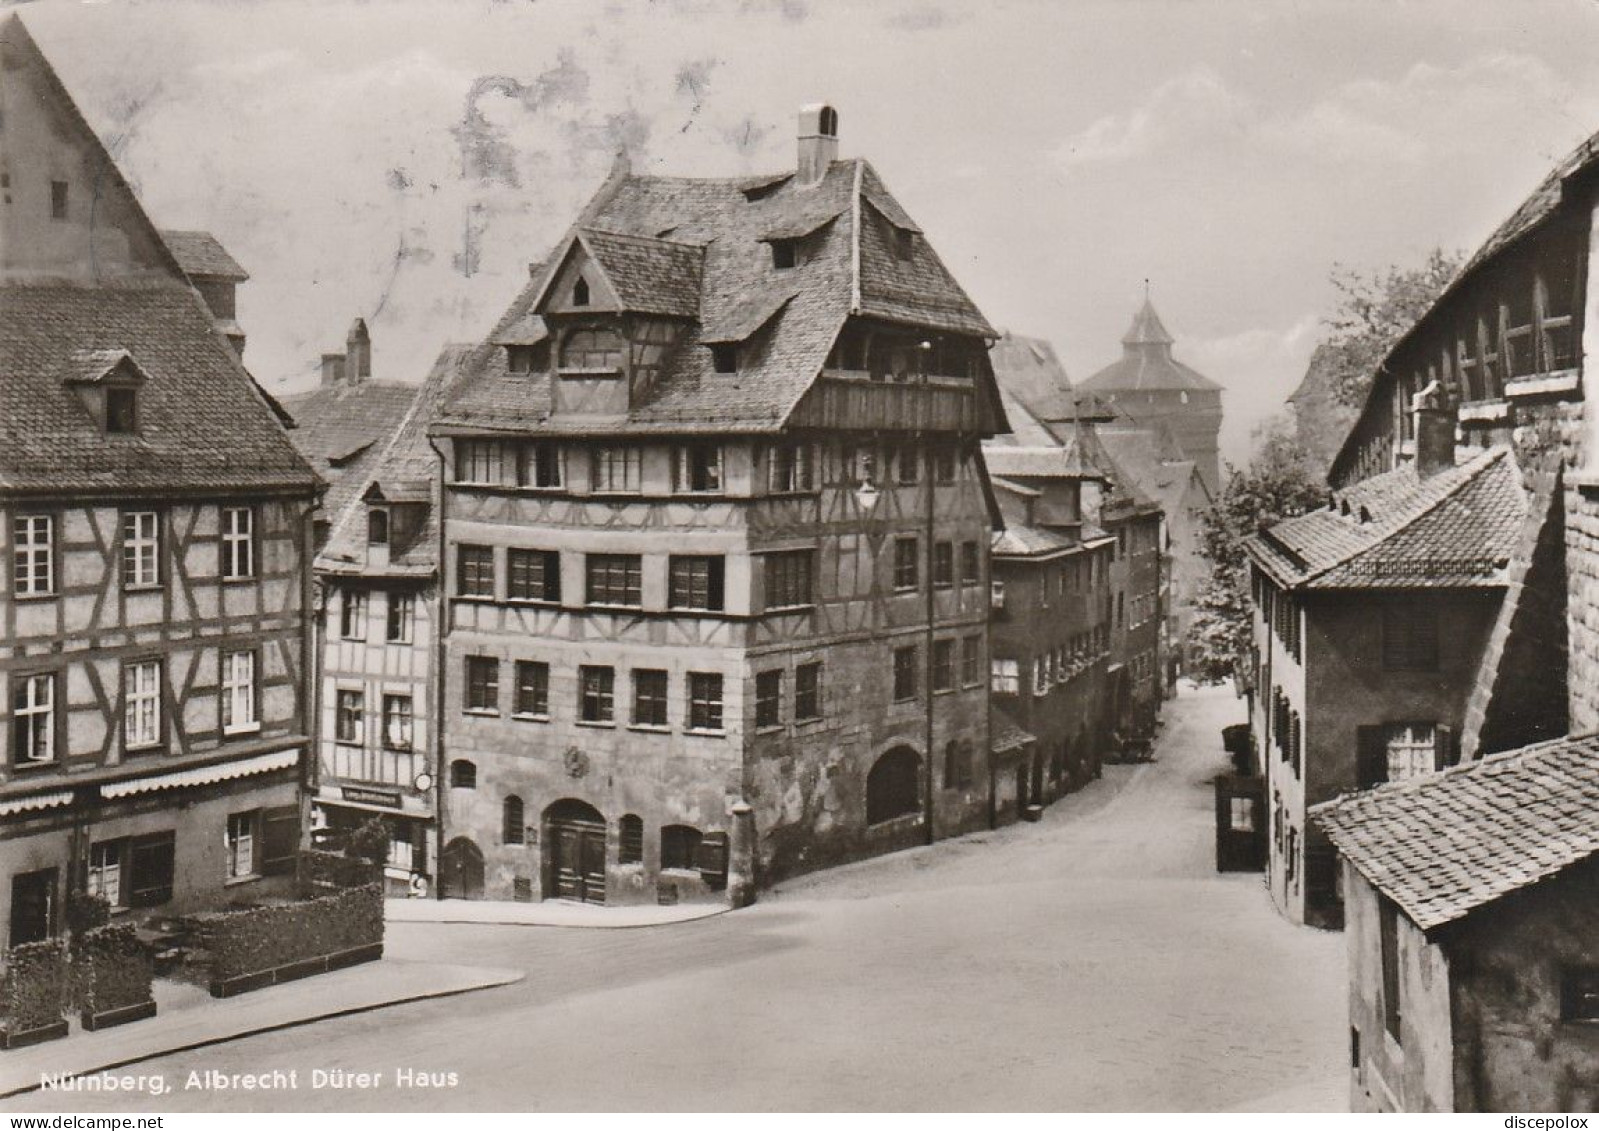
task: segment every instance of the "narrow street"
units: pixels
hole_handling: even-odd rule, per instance
[[[1288,926],[1274,915],[1257,876],[1214,873],[1210,776],[1226,767],[1218,730],[1242,714],[1228,689],[1187,690],[1169,705],[1154,764],[1107,767],[1103,781],[1051,808],[1042,820],[853,866],[788,884],[751,910],[694,923],[630,931],[409,924],[391,926],[390,954],[528,969],[524,984],[344,1018],[148,1062],[125,1071],[164,1073],[179,1091],[162,1098],[26,1095],[13,1109],[203,1110],[236,1107],[238,1094],[182,1091],[190,1070],[341,1069],[382,1072],[390,1081],[378,1090],[251,1092],[252,1110],[336,1109],[493,1110],[677,1109],[924,1110],[1343,1110],[1346,1100],[1343,936]],[[395,1092],[394,1069],[458,1073],[457,1088]]]

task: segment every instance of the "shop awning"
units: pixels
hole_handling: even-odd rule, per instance
[[[108,800],[168,789],[196,787],[295,767],[299,764],[300,754],[296,748],[244,759],[215,763],[199,767],[109,783],[101,787],[101,795]]]
[[[72,791],[57,791],[0,801],[0,817],[11,816],[70,804],[74,796]]]

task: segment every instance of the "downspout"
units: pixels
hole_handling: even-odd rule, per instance
[[[443,900],[444,861],[443,854],[446,845],[445,806],[444,802],[447,770],[444,757],[445,683],[447,664],[447,629],[453,622],[447,598],[446,573],[446,501],[448,493],[444,486],[447,467],[446,455],[430,435],[427,442],[438,459],[438,507],[434,629],[435,664],[432,683],[434,771],[433,782],[435,813],[435,830],[437,849],[434,862],[435,880],[432,893],[435,900]]]
[[[321,685],[322,635],[324,631],[324,590],[316,583],[314,565],[317,553],[313,517],[320,503],[317,499],[299,517],[300,536],[306,551],[301,557],[301,661],[303,686],[300,701],[302,731],[308,736],[307,751],[301,770],[302,796],[300,818],[303,840],[308,843],[312,807],[320,786]]]
[[[934,722],[935,696],[933,678],[936,596],[934,525],[934,486],[935,470],[930,459],[923,459],[925,552],[927,563],[925,653],[924,673],[925,705],[924,844],[931,845],[935,841],[934,818]],[[930,446],[923,444],[923,450],[931,454]]]

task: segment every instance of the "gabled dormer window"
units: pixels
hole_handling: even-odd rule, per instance
[[[549,367],[549,344],[545,342],[531,345],[514,344],[506,346],[508,367],[509,371],[514,374],[526,374],[547,371]]]
[[[727,374],[736,373],[738,369],[737,349],[735,345],[729,344],[718,344],[710,347],[714,372]]]
[[[137,389],[129,386],[107,386],[104,391],[105,401],[105,431],[109,434],[134,434],[138,431],[137,408]]]
[[[368,513],[368,545],[387,545],[390,537],[389,528],[389,514],[386,509],[379,507],[372,507]]]
[[[561,368],[568,370],[592,370],[613,371],[621,368],[624,342],[616,332],[608,329],[585,329],[574,331],[566,340],[561,351]]]
[[[784,270],[792,268],[796,265],[798,240],[793,239],[775,239],[770,242],[772,262],[774,269]]]
[[[590,302],[590,286],[585,278],[579,277],[574,284],[572,294],[572,306],[588,306]]]

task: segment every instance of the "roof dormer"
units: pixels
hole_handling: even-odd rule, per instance
[[[70,370],[63,380],[79,397],[85,408],[105,435],[137,435],[140,430],[140,391],[149,378],[127,350],[117,349],[80,350],[73,355]]]

